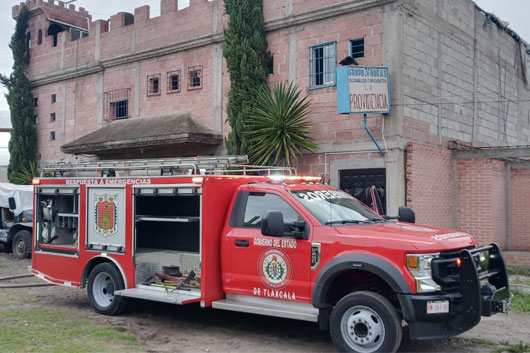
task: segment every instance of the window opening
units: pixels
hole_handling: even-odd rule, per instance
[[[128,102],[129,102],[130,88],[124,88],[126,89],[121,89],[110,91],[104,93],[105,109],[105,120],[109,120],[122,119],[129,117]]]
[[[65,29],[61,26],[55,23],[52,23],[48,29],[48,35],[54,36],[53,37],[53,46],[56,47],[57,45],[58,33],[65,31],[63,30]]]
[[[51,113],[50,118],[51,122],[55,122],[56,120],[56,113],[54,112],[55,113]]]
[[[321,88],[335,85],[336,50],[336,42],[329,42],[309,47],[310,88]]]
[[[250,193],[248,197],[243,218],[242,228],[261,228],[261,220],[263,215],[270,210],[276,210],[281,212],[284,219],[284,223],[291,224],[301,219],[301,216],[283,199],[277,195],[269,193]],[[290,231],[289,226],[286,226],[286,231]]]
[[[175,70],[177,71],[168,72],[167,77],[167,93],[173,93],[180,92],[180,70]]]
[[[56,140],[55,131],[51,131],[50,134],[50,141],[54,141]]]
[[[38,123],[38,115],[34,115],[34,117],[33,121],[34,125]]]
[[[38,107],[38,97],[36,98],[34,98],[34,107]]]
[[[268,60],[267,63],[267,75],[274,74],[274,57],[275,56],[271,55]]]
[[[189,80],[188,89],[198,89],[202,87],[202,66],[194,66],[196,67],[192,67],[188,68]]]
[[[359,58],[363,58],[364,56],[364,38],[357,38],[359,39],[354,39],[350,41],[350,56],[354,59]]]
[[[56,103],[56,94],[52,94],[51,97],[51,102],[52,104]]]
[[[42,31],[43,30],[39,29],[38,34],[38,45],[41,45],[42,43]]]
[[[161,94],[160,85],[160,80],[161,76],[160,74],[156,74],[154,75],[150,75],[148,76],[147,85],[147,95],[150,96],[154,96],[159,95]]]

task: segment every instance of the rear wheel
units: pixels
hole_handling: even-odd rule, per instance
[[[32,243],[31,233],[27,230],[19,230],[15,235],[13,239],[12,246],[12,250],[15,257],[19,259],[30,258],[32,249],[31,245]]]
[[[121,275],[114,265],[109,263],[102,263],[95,266],[90,273],[88,277],[88,284],[87,289],[89,301],[95,311],[101,314],[108,315],[117,315],[124,311],[128,303],[128,298],[114,295],[114,292],[125,288],[123,279]]]
[[[330,332],[334,343],[341,352],[358,352],[362,353],[385,352],[396,352],[399,347],[402,336],[402,330],[401,323],[398,317],[395,309],[387,299],[376,293],[364,291],[350,294],[341,299],[333,309],[330,320]]]

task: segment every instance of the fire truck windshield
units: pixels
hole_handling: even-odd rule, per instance
[[[321,224],[326,225],[341,225],[370,223],[383,221],[385,220],[359,201],[343,191],[335,190],[298,190],[291,192],[296,199],[310,212],[314,215]]]

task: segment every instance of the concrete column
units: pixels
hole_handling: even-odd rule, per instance
[[[61,70],[64,69],[65,65],[65,48],[66,38],[66,34],[65,32],[61,32],[61,53],[60,66]]]
[[[405,84],[403,83],[404,51],[404,33],[405,29],[403,15],[397,15],[395,10],[388,10],[388,12],[382,14],[383,32],[383,43],[393,43],[390,45],[384,45],[383,48],[384,65],[390,67],[391,94],[392,100],[398,102],[404,102],[404,90]],[[404,110],[402,105],[392,106],[392,112],[386,116],[384,133],[387,139],[397,136],[403,136],[403,120]],[[403,143],[399,148],[405,148]]]
[[[442,49],[442,41],[443,37],[441,33],[442,32],[438,32],[437,51],[437,73],[438,71],[437,80],[438,98],[438,102],[442,103],[443,98],[442,95],[442,74],[441,76],[442,68],[442,60],[441,58],[443,54]],[[442,145],[443,141],[442,120],[442,105],[438,103],[437,131],[438,137],[438,145]]]
[[[97,127],[98,129],[102,127],[103,126],[104,114],[104,72],[99,72],[97,75]]]
[[[135,81],[134,94],[134,98],[135,102],[134,103],[134,117],[138,117],[141,115],[140,108],[140,64],[137,60],[134,65],[135,65]]]
[[[452,164],[451,175],[452,179],[451,184],[451,225],[452,229],[458,229],[458,203],[457,199],[458,187],[458,179],[457,160],[453,157],[451,162]]]
[[[66,110],[67,94],[68,90],[67,89],[68,84],[69,83],[65,82],[62,85],[62,96],[61,117],[61,146],[65,144],[66,144]],[[61,160],[64,159],[64,153],[61,153]]]
[[[212,33],[216,33],[217,32],[218,22],[218,2],[217,0],[213,0],[212,13]]]
[[[286,0],[286,7],[285,5],[286,11],[286,16],[288,16],[292,15],[293,5],[293,0]]]
[[[395,149],[397,150],[391,150],[386,152],[384,157],[386,170],[386,185],[387,215],[397,215],[399,207],[405,205],[405,150]]]
[[[216,44],[214,48],[213,57],[213,118],[214,130],[222,134],[223,132],[223,59],[222,44]]]
[[[289,79],[290,82],[295,82],[296,84],[297,78],[297,44],[296,31],[296,27],[291,27],[290,30],[289,42],[288,55]]]
[[[505,163],[505,201],[506,233],[505,246],[505,250],[512,250],[512,239],[511,216],[511,164],[507,160]]]
[[[98,62],[100,61],[101,47],[100,36],[101,38],[101,28],[102,22],[100,21],[96,21],[96,25],[95,42],[95,61]]]
[[[136,24],[133,24],[133,30],[131,36],[132,34],[131,43],[131,53],[135,53],[136,51]]]

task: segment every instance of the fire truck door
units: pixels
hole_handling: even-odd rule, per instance
[[[97,250],[107,250],[119,252],[125,252],[125,187],[91,187],[87,187],[88,200],[87,205],[88,214],[87,221],[87,248]]]
[[[311,241],[292,237],[279,237],[265,236],[261,234],[261,217],[266,211],[273,210],[281,211],[286,224],[303,219],[285,200],[278,195],[270,193],[244,192],[244,198],[241,203],[240,214],[233,230],[230,235],[230,242],[232,249],[231,263],[232,281],[231,286],[233,294],[244,294],[273,299],[310,302],[309,291],[311,247]]]

